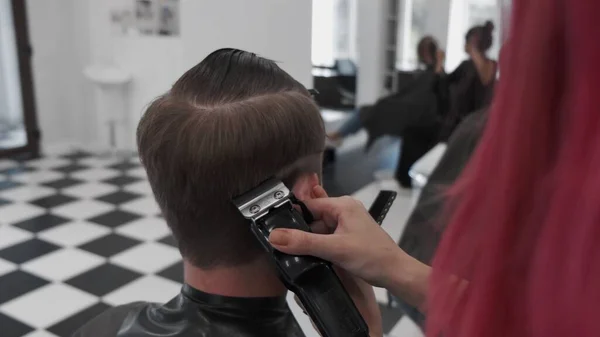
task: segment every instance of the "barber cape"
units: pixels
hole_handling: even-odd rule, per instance
[[[432,127],[438,125],[441,121],[440,111],[441,100],[439,93],[439,77],[433,69],[415,72],[413,79],[406,83],[402,83],[402,87],[395,93],[379,99],[374,105],[361,107],[360,116],[362,124],[368,132],[367,150],[379,138],[384,135],[403,137],[408,129],[415,128]]]
[[[237,336],[241,337],[260,336],[273,336],[304,337],[302,330],[288,307],[285,296],[264,298],[243,298],[222,296],[204,293],[188,285],[184,285],[180,294],[164,305],[141,302],[133,303],[109,309],[79,329],[72,337],[206,337]]]

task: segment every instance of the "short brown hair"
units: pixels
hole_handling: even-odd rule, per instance
[[[245,192],[272,176],[286,172],[282,179],[291,184],[300,171],[320,172],[320,162],[325,140],[323,123],[318,109],[307,90],[272,61],[244,51],[233,49],[222,49],[214,52],[184,74],[173,86],[171,90],[151,103],[138,125],[137,140],[140,158],[145,167],[156,199],[184,257],[196,266],[207,268],[219,265],[236,265],[246,263],[258,257],[261,251],[246,222],[231,203],[233,197]]]

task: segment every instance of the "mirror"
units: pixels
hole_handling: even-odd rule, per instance
[[[29,43],[25,5],[25,1],[9,0],[0,0],[0,157],[17,155],[31,157],[38,157],[39,147],[39,132],[37,127],[30,60],[31,50]]]
[[[18,148],[26,145],[27,141],[24,122],[24,116],[22,102],[21,83],[20,79],[16,37],[14,26],[11,4],[9,0],[0,0],[0,149]]]

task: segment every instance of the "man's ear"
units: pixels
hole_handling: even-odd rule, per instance
[[[303,174],[299,176],[294,185],[292,189],[293,194],[301,201],[312,199],[312,192],[315,186],[319,186],[319,176],[315,173],[306,173],[308,174]]]

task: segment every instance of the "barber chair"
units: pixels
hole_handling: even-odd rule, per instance
[[[354,62],[349,59],[336,59],[332,67],[326,66],[314,66],[312,71],[314,80],[314,88],[319,91],[320,95],[316,98],[318,104],[322,107],[335,108],[353,108],[355,104],[357,68]]]

